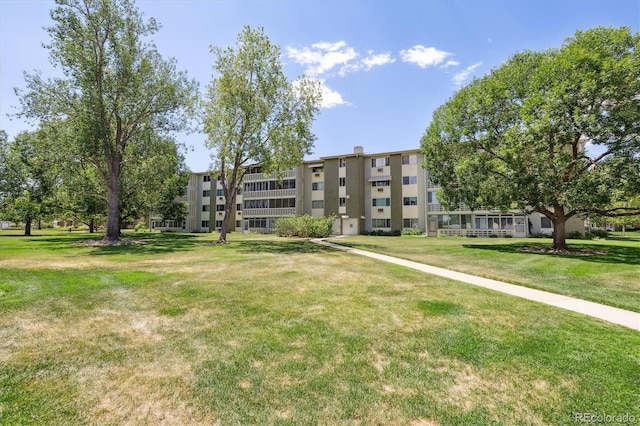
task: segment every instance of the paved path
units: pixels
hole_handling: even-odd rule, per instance
[[[530,300],[565,309],[594,317],[640,331],[640,313],[633,312],[609,306],[562,295],[516,285],[441,268],[362,250],[331,243],[321,239],[314,239],[313,242],[348,252],[407,267],[431,274],[444,277],[493,290]]]

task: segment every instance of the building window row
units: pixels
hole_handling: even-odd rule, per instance
[[[252,182],[248,182],[244,184],[244,191],[249,191],[247,192],[256,191],[276,190],[281,189],[293,189],[296,187],[295,183],[295,179],[285,179],[281,181],[276,180],[264,181]]]
[[[346,186],[346,178],[344,177],[340,177],[339,180],[339,186],[342,187]]]
[[[342,158],[340,159],[339,160],[339,167],[346,167],[346,159]]]
[[[211,180],[211,176],[209,175],[204,175],[203,178],[203,182],[210,182]]]
[[[312,190],[323,190],[324,188],[324,183],[322,182],[313,182],[312,185]]]
[[[417,197],[403,197],[403,205],[406,206],[416,206],[417,204]]]
[[[379,187],[388,186],[390,185],[390,181],[388,180],[382,180],[380,181],[373,181],[372,184],[373,187]]]
[[[384,157],[380,158],[374,158],[371,160],[371,164],[373,168],[380,167],[389,166],[390,162],[390,161],[389,157]]]
[[[346,206],[346,197],[340,197],[339,200],[339,206],[342,207]]]
[[[209,221],[207,220],[205,220],[201,222],[201,226],[204,228],[208,228],[209,226]]]
[[[202,207],[202,211],[205,212],[210,211],[210,205],[203,205]]]
[[[417,155],[415,154],[411,154],[409,155],[403,155],[402,158],[402,164],[417,164]]]
[[[265,208],[282,208],[295,207],[295,198],[280,198],[276,199],[268,199],[248,200],[244,201],[244,209]]]
[[[216,206],[216,211],[218,212],[225,211],[225,205],[223,204],[219,204],[217,205]]]
[[[414,229],[419,227],[419,222],[418,218],[406,218],[404,219],[403,220],[403,228]]]
[[[211,191],[209,190],[203,190],[202,196],[205,197],[209,197],[211,193]]]
[[[417,176],[403,176],[403,185],[417,184]]]
[[[312,209],[323,209],[324,207],[324,200],[312,200]]]
[[[372,219],[372,228],[390,228],[391,226],[391,219]]]
[[[386,206],[390,206],[390,198],[373,198],[372,201],[372,206],[375,207]]]

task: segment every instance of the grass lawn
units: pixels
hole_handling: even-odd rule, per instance
[[[640,312],[640,239],[630,232],[630,237],[615,236],[607,240],[568,240],[570,248],[591,249],[601,253],[589,256],[534,253],[519,251],[521,247],[550,247],[552,241],[548,239],[483,238],[431,238],[411,236],[393,237],[353,236],[335,239],[333,242],[458,271],[584,299],[633,311]]]
[[[0,424],[224,424],[560,425],[579,424],[575,416],[584,413],[640,417],[640,333],[581,315],[315,245],[304,240],[230,234],[230,245],[212,245],[218,235],[146,234],[131,237],[145,243],[100,247],[75,244],[91,237],[86,234],[53,233],[29,238],[0,234]]]

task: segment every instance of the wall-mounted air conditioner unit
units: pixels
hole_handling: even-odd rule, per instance
[[[384,209],[382,208],[378,208],[378,212],[384,212]]]
[[[381,168],[378,168],[377,171],[379,172],[381,172],[385,169]]]
[[[379,192],[383,192],[384,189],[382,188],[378,188],[377,191]]]

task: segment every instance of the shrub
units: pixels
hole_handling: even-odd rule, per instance
[[[145,223],[143,222],[138,222],[135,226],[133,231],[138,233],[141,232],[147,232],[148,230]]]
[[[305,215],[301,216],[294,216],[279,218],[275,224],[275,231],[278,236],[285,237],[294,236],[308,238],[319,238],[331,235],[333,222],[335,218],[335,216],[317,218],[309,215]]]
[[[541,232],[537,232],[530,235],[530,238],[551,238],[552,236],[552,235]]]
[[[607,231],[603,229],[591,229],[590,234],[591,234],[596,237],[603,238],[607,238],[608,236],[608,231]]]
[[[423,235],[423,232],[421,230],[417,229],[403,229],[401,233],[403,234],[401,235],[419,235],[419,236]]]

